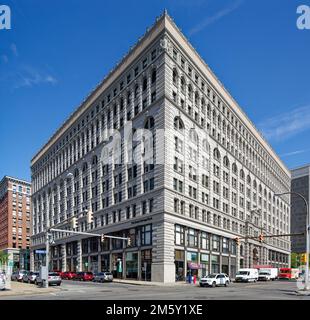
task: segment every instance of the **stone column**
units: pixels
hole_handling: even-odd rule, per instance
[[[37,270],[34,270],[34,252],[32,249],[30,252],[30,270],[35,271]]]
[[[77,272],[81,272],[82,270],[82,240],[78,240],[77,243]]]
[[[66,271],[66,244],[64,243],[65,244],[61,244],[61,271],[64,272]]]
[[[174,252],[174,224],[169,222],[165,221],[163,216],[163,220],[153,225],[153,252],[152,275],[152,281],[156,282],[171,283],[175,282],[175,275]]]

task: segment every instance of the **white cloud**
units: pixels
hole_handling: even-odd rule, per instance
[[[17,73],[17,80],[14,87],[15,89],[23,87],[32,87],[36,85],[44,84],[45,83],[54,85],[57,83],[57,79],[53,76],[37,70],[31,67],[28,66],[23,68],[22,69],[21,71]]]
[[[10,46],[10,48],[12,52],[15,57],[18,57],[19,54],[18,53],[17,47],[15,43],[12,43]]]
[[[293,156],[299,154],[305,153],[305,152],[309,151],[308,149],[304,149],[302,150],[298,150],[282,154],[283,155],[279,155],[282,157],[286,157]]]
[[[290,111],[267,119],[259,124],[258,126],[262,131],[264,135],[267,139],[277,141],[286,139],[301,133],[309,129],[310,129],[310,105],[296,108]]]
[[[190,36],[194,34],[199,32],[208,26],[217,21],[223,17],[229,14],[235,10],[242,4],[243,0],[237,0],[231,5],[223,9],[216,13],[212,16],[207,17],[202,21],[191,29],[190,30],[188,33]]]

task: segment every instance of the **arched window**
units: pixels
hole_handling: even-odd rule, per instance
[[[173,69],[173,82],[176,86],[177,84],[177,77],[178,77],[176,69]]]
[[[253,188],[256,189],[257,189],[257,183],[255,179],[253,182]]]
[[[238,169],[236,163],[233,163],[232,166],[232,171],[236,176],[238,172]]]
[[[223,161],[223,165],[227,167],[229,167],[229,160],[227,156],[224,156]]]
[[[203,97],[201,100],[201,111],[204,115],[206,111],[205,108],[205,103],[206,105],[205,100]]]
[[[185,82],[184,77],[181,77],[180,81],[181,83],[181,90],[184,94],[185,90]]]
[[[146,129],[150,129],[154,128],[154,126],[155,122],[153,117],[148,117],[145,123],[144,128]]]
[[[98,159],[96,155],[92,158],[92,165],[97,165],[98,161]]]
[[[202,146],[204,151],[209,152],[209,144],[207,140],[208,139],[203,139]]]
[[[134,95],[136,99],[138,96],[139,91],[139,87],[137,84],[134,91]]]
[[[192,99],[193,91],[192,90],[192,86],[190,85],[188,85],[188,98],[191,99]]]
[[[174,128],[177,130],[183,130],[184,128],[184,124],[180,117],[178,117],[178,116],[174,118]]]
[[[142,88],[143,92],[146,91],[147,87],[147,79],[145,76],[143,79],[143,83]]]
[[[251,179],[250,175],[247,175],[247,183],[250,184],[251,184]]]
[[[219,162],[220,158],[220,153],[218,149],[216,148],[215,148],[213,153],[214,159],[218,160]]]
[[[79,175],[79,170],[76,168],[74,172],[74,176],[76,179]]]
[[[195,93],[195,104],[198,105],[199,97],[199,95],[197,91]]]
[[[244,171],[242,168],[240,171],[240,178],[244,180],[245,176]]]
[[[154,84],[156,82],[157,74],[156,70],[155,68],[152,72],[151,79],[152,84]]]
[[[196,129],[190,129],[189,137],[192,143],[196,144],[197,146],[198,142],[198,135],[196,131],[194,130]]]
[[[87,170],[88,168],[88,166],[86,161],[83,165],[82,170],[84,174]]]

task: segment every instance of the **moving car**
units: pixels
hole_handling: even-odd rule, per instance
[[[268,281],[272,280],[273,281],[277,279],[278,277],[278,269],[276,268],[261,268],[263,269],[259,269],[258,280],[261,281]]]
[[[207,276],[201,278],[199,282],[199,285],[202,287],[209,286],[214,287],[222,285],[227,286],[229,285],[231,281],[227,274],[221,273],[218,274],[214,273],[215,274],[210,274]]]
[[[74,280],[85,281],[93,281],[94,277],[93,273],[91,272],[78,272],[74,278]]]
[[[299,277],[299,269],[289,268],[280,268],[279,274],[278,277],[280,279],[288,279],[286,280],[298,279]]]
[[[108,272],[100,272],[96,274],[95,273],[93,280],[95,282],[111,282],[113,281],[113,277],[112,273]]]
[[[62,279],[71,280],[75,278],[76,276],[76,272],[73,272],[69,271],[67,272],[63,272],[61,276]]]
[[[35,283],[35,281],[37,277],[38,275],[39,277],[39,273],[37,272],[28,272],[24,274],[22,280],[25,283]]]
[[[258,279],[258,270],[253,268],[242,268],[244,269],[240,269],[237,273],[235,279],[236,282],[249,282],[251,281],[256,282]]]
[[[27,272],[28,271],[22,270],[18,271],[16,271],[12,273],[11,277],[11,281],[22,281],[23,277]]]
[[[51,285],[55,285],[60,286],[62,281],[61,277],[57,274],[59,273],[52,272],[49,272],[48,275],[48,284]],[[35,284],[37,285],[41,285],[43,284],[43,280],[41,279],[40,275],[38,275],[35,280]]]

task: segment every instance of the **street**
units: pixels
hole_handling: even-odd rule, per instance
[[[282,281],[267,282],[247,283],[231,283],[230,287],[201,288],[197,286],[186,284],[178,284],[174,286],[157,286],[135,285],[119,283],[99,283],[87,282],[63,281],[61,287],[53,287],[48,293],[16,295],[2,297],[0,292],[1,300],[97,300],[191,300],[217,300],[221,299],[226,300],[271,300],[275,299],[296,300],[310,300],[310,296],[306,297],[296,296],[296,282]],[[42,292],[47,289],[41,288]],[[25,284],[25,286],[33,286],[31,285]]]

